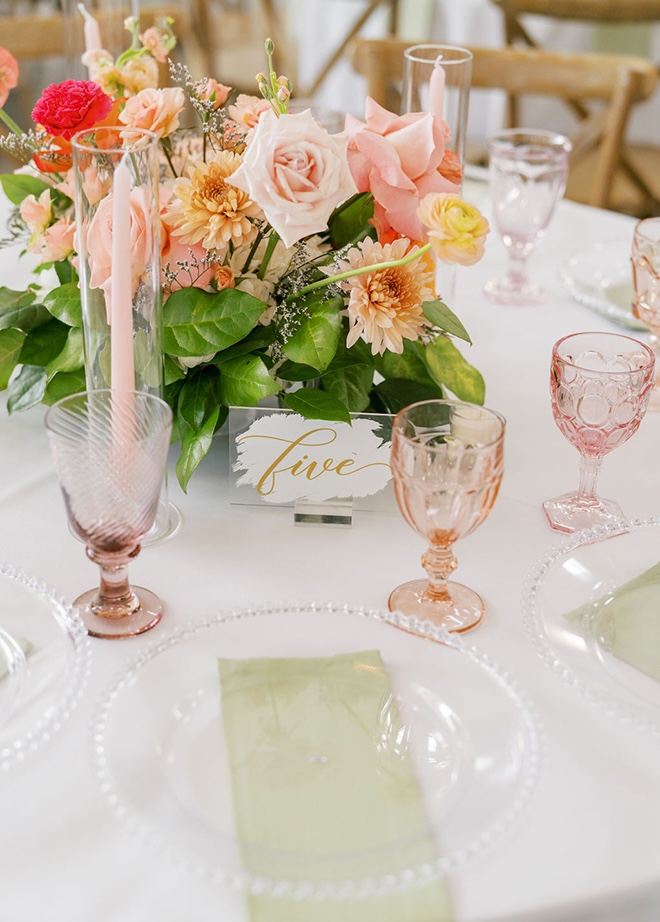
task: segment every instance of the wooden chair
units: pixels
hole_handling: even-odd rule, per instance
[[[584,103],[597,104],[572,138],[571,173],[580,159],[589,151],[597,150],[596,161],[586,186],[569,194],[576,199],[598,207],[612,207],[610,193],[614,174],[619,162],[631,104],[649,97],[656,88],[658,77],[656,69],[642,57],[598,54],[557,54],[536,49],[492,48],[471,47],[473,58],[472,87],[486,89],[498,89],[519,94],[557,97],[565,99],[580,98]],[[403,51],[414,42],[397,39],[365,40],[353,42],[350,53],[353,68],[367,79],[367,94],[392,111],[400,111],[392,91],[401,81],[403,69]]]
[[[510,45],[537,48],[541,47],[531,28],[530,16],[540,17],[560,23],[564,22],[583,23],[611,29],[609,44],[614,48],[622,26],[649,25],[660,22],[660,0],[490,0],[502,10],[506,42]],[[646,178],[628,153],[624,153],[621,158],[621,168],[634,188],[647,200],[657,202],[657,196]],[[519,97],[515,92],[507,95],[507,117],[510,125],[520,124]],[[587,113],[580,100],[568,99],[566,104],[578,118],[585,118]],[[651,157],[653,171],[660,169],[660,151],[656,157]],[[648,158],[649,151],[644,151],[638,147],[636,160]]]

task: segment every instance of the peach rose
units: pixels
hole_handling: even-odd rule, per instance
[[[19,69],[16,59],[10,51],[4,47],[0,47],[0,108],[4,107],[6,101],[9,95],[10,90],[16,87],[18,83]]]
[[[351,172],[360,192],[370,191],[375,199],[374,221],[380,240],[390,229],[413,240],[422,240],[423,232],[417,211],[421,198],[431,192],[458,193],[460,180],[455,163],[450,157],[444,165],[449,129],[445,122],[430,113],[411,113],[401,116],[389,112],[368,97],[365,108],[366,124],[351,116],[347,116],[345,130],[348,137],[348,160]]]
[[[297,114],[284,114],[279,117],[271,110],[263,113],[251,136],[242,164],[226,181],[244,190],[259,207],[287,247],[309,235],[324,230],[332,210],[357,191],[346,160],[346,139],[341,136],[332,136],[315,121],[310,110]]]
[[[110,193],[100,203],[86,230],[86,240],[91,270],[90,279],[90,287],[103,289],[106,296],[106,304],[110,301],[112,266],[112,227],[113,197]],[[136,290],[140,279],[145,273],[153,246],[150,204],[142,188],[131,188],[130,197],[130,246],[132,258],[131,267],[132,293]]]
[[[73,252],[74,248],[75,225],[70,218],[66,217],[58,220],[45,231],[41,240],[40,262],[55,262],[65,259]]]
[[[142,90],[135,96],[128,99],[125,107],[119,117],[120,121],[127,126],[149,130],[161,138],[171,134],[179,125],[179,116],[185,105],[185,95],[183,89],[179,87],[160,89],[147,88]]]
[[[228,112],[231,118],[242,127],[250,129],[256,127],[260,117],[263,113],[271,108],[269,102],[263,98],[244,94],[239,94],[235,104],[228,107]]]
[[[231,92],[231,87],[221,84],[216,80],[211,77],[206,80],[202,80],[195,84],[199,99],[212,102],[214,109],[220,108],[227,100]]]
[[[489,231],[489,226],[487,221],[476,207],[466,202],[458,195],[446,194],[429,194],[422,199],[417,214],[428,230],[428,240],[435,255],[443,262],[469,266],[480,260],[484,252],[486,237]]]
[[[28,195],[21,203],[19,207],[20,216],[27,226],[31,233],[31,241],[42,234],[51,221],[52,213],[51,199],[49,190],[45,189],[40,195],[38,199],[32,194]]]

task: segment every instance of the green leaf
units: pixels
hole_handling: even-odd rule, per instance
[[[435,381],[442,386],[450,390],[458,399],[477,404],[483,404],[485,396],[485,382],[479,371],[471,365],[467,361],[458,349],[447,337],[440,335],[432,342],[427,345],[425,350],[428,367]]]
[[[21,331],[12,329],[0,330],[0,390],[4,390],[7,386],[11,375],[18,362],[20,353],[26,334]]]
[[[43,305],[35,304],[36,296],[33,291],[18,292],[4,287],[0,289],[0,329],[17,328],[26,333],[38,326],[47,322],[51,319],[51,315]]]
[[[283,395],[283,401],[287,407],[305,418],[347,422],[351,421],[349,412],[344,404],[334,396],[322,390],[307,388],[302,388],[294,392]]]
[[[330,236],[335,249],[339,249],[351,243],[355,243],[370,234],[375,235],[375,230],[368,223],[374,213],[374,201],[370,192],[356,194],[336,209],[329,221]]]
[[[303,365],[289,361],[285,361],[276,369],[277,377],[284,381],[297,382],[303,382],[313,380],[319,378],[319,372],[308,365]]]
[[[69,331],[64,347],[60,353],[51,361],[47,364],[47,370],[49,378],[59,372],[71,373],[84,368],[84,352],[83,333],[81,329],[72,326]]]
[[[25,410],[37,405],[42,401],[45,391],[47,379],[47,373],[44,367],[28,365],[24,365],[17,376],[10,381],[8,388],[7,408],[9,413]]]
[[[220,364],[224,361],[254,352],[267,349],[275,340],[275,331],[272,325],[268,326],[259,325],[254,329],[242,340],[229,348],[218,353],[213,360],[215,364]]]
[[[0,183],[6,196],[12,204],[18,205],[30,194],[34,194],[37,198],[44,190],[50,188],[47,184],[41,180],[35,177],[23,174],[10,173],[0,175]]]
[[[256,406],[260,399],[279,392],[280,388],[270,375],[266,365],[261,357],[254,355],[249,355],[229,360],[221,364],[220,395],[222,402],[225,406]]]
[[[85,374],[84,369],[80,369],[72,372],[58,372],[48,381],[42,401],[47,405],[51,405],[61,398],[84,391],[86,387]]]
[[[178,365],[174,359],[167,355],[164,356],[164,384],[167,386],[178,380],[183,379],[186,375],[186,371]]]
[[[335,357],[322,377],[322,385],[323,389],[337,398],[347,407],[350,412],[361,412],[369,406],[371,390],[373,386],[374,362],[369,346],[361,340],[359,340],[348,350],[342,341]]]
[[[457,316],[444,302],[440,300],[428,301],[422,304],[422,309],[425,316],[433,325],[446,332],[460,339],[472,344],[471,339],[467,331]]]
[[[229,288],[213,294],[196,288],[184,288],[171,293],[164,306],[163,315],[165,352],[173,356],[190,357],[201,356],[227,349],[244,338],[255,326],[266,307],[262,301],[245,292]]]
[[[176,465],[177,478],[184,492],[194,471],[210,449],[213,435],[220,415],[220,403],[218,390],[220,373],[214,366],[204,366],[184,381],[180,391],[176,409],[177,429],[181,444],[181,453]]]
[[[320,372],[327,368],[335,355],[338,346],[341,330],[341,321],[339,311],[343,304],[342,299],[338,297],[327,300],[321,300],[324,295],[317,295],[314,299],[307,302],[309,316],[304,318],[297,330],[283,346],[282,351],[287,358],[296,363],[310,366]]]
[[[63,285],[73,281],[77,282],[78,278],[78,274],[72,264],[69,260],[61,260],[54,263],[53,266],[57,274],[60,285]]]
[[[381,356],[376,358],[376,366],[383,378],[406,379],[417,382],[422,385],[434,386],[434,382],[429,372],[426,362],[424,346],[419,342],[412,342],[404,339],[403,353],[399,354],[387,351]]]
[[[33,365],[46,366],[58,356],[64,347],[68,336],[69,327],[53,318],[49,323],[40,326],[28,333],[22,349],[19,361],[25,365]]]
[[[44,296],[44,304],[55,318],[71,327],[82,327],[82,307],[80,290],[76,282],[71,281],[57,287]]]
[[[423,384],[412,380],[391,378],[381,382],[373,389],[388,413],[395,414],[405,407],[420,401],[440,398],[444,396],[441,388],[434,384]]]

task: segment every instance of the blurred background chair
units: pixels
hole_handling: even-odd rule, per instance
[[[548,47],[547,24],[553,24],[557,27],[581,24],[591,29],[591,50],[651,56],[651,26],[660,23],[660,0],[490,0],[502,13],[506,44],[533,48]],[[660,171],[660,149],[657,144],[629,143],[621,157],[618,184],[621,196],[637,204],[635,211],[640,214],[657,213],[660,205],[660,185],[655,179]],[[509,93],[507,97],[507,119],[510,125],[520,124],[522,119],[519,94]],[[566,102],[575,118],[585,118],[585,109],[579,99],[570,99]],[[561,32],[557,30],[552,47],[555,51]],[[657,68],[660,61],[653,62]]]
[[[631,106],[634,102],[648,98],[656,88],[659,79],[656,69],[643,57],[593,53],[562,54],[536,49],[470,47],[474,56],[472,82],[473,89],[497,89],[510,93],[580,100],[588,111],[572,136],[573,148],[567,197],[599,207],[613,208],[614,177],[618,168]],[[354,41],[349,52],[354,69],[366,78],[368,95],[392,111],[400,111],[399,89],[403,70],[403,52],[412,42],[393,39],[363,39]],[[586,154],[594,152],[595,158],[586,173],[580,168]],[[479,152],[468,150],[468,160],[479,160]]]

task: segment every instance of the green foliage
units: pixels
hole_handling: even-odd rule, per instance
[[[283,398],[284,404],[293,411],[309,419],[316,419],[347,422],[351,421],[349,412],[341,401],[330,394],[318,389],[304,387],[294,392],[285,394]]]
[[[36,177],[24,174],[16,173],[0,175],[0,183],[6,196],[12,204],[19,205],[28,195],[32,194],[38,197],[45,190],[50,188],[46,183]]]
[[[176,465],[177,478],[185,492],[193,472],[211,447],[212,438],[219,420],[221,409],[219,387],[220,372],[214,366],[205,366],[185,380],[179,392],[176,407],[178,436],[181,443],[181,453]]]
[[[324,300],[324,292],[316,293],[306,302],[307,315],[292,336],[283,344],[282,351],[290,361],[303,365],[308,365],[320,372],[327,369],[334,356],[338,346],[341,329],[340,309],[343,305],[342,299],[338,297]]]
[[[460,400],[477,404],[483,404],[485,397],[485,382],[478,370],[468,363],[456,346],[445,335],[440,335],[425,347],[426,359],[429,370],[436,383],[448,389]]]
[[[198,288],[182,288],[172,293],[165,303],[163,312],[164,348],[168,355],[182,357],[196,357],[224,350],[237,343],[250,333],[257,323],[265,308],[264,303],[251,295],[233,288],[228,288],[216,293],[210,293]]]

